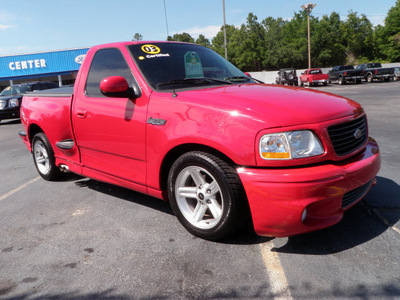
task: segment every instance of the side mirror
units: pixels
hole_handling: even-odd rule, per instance
[[[100,89],[103,95],[104,95],[108,97],[127,98],[131,98],[130,99],[138,97],[132,88],[129,87],[128,83],[124,77],[118,76],[112,76],[110,77],[104,78],[100,83]]]

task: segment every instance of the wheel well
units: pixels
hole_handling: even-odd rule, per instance
[[[29,127],[28,138],[29,138],[29,142],[31,143],[33,138],[37,133],[42,132],[44,131],[38,126],[39,125],[33,124]]]
[[[167,191],[167,180],[169,171],[174,163],[179,157],[185,153],[192,151],[202,151],[216,156],[223,160],[228,164],[234,167],[236,164],[228,157],[221,152],[213,148],[204,145],[198,144],[184,144],[186,145],[181,145],[174,148],[170,150],[164,158],[160,170],[160,187],[162,191]]]

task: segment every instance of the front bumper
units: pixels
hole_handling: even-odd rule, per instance
[[[394,78],[395,75],[393,74],[375,74],[374,77],[375,78],[383,79],[386,78]]]
[[[16,108],[8,108],[0,110],[0,120],[5,119],[9,119],[20,118],[20,108],[18,107],[14,107]]]
[[[328,227],[337,223],[342,219],[344,211],[350,208],[362,199],[375,182],[375,178],[380,168],[380,161],[379,148],[375,141],[370,138],[365,150],[359,154],[342,162],[317,165],[301,168],[271,169],[239,168],[238,173],[244,186],[248,199],[252,216],[254,228],[257,234],[263,236],[283,237],[312,231]]]
[[[344,76],[345,80],[349,81],[360,80],[364,79],[364,76],[345,76],[345,78]]]

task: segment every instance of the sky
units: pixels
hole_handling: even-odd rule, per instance
[[[143,40],[155,41],[167,39],[167,27],[169,35],[186,32],[196,39],[200,33],[210,39],[215,36],[223,24],[223,11],[222,0],[140,0],[10,0],[6,0],[1,2],[0,11],[0,56],[51,51],[78,48],[83,48],[105,43],[132,40],[135,33],[139,33],[143,36]],[[257,16],[259,22],[268,17],[290,19],[296,12],[301,12],[301,5],[309,3],[308,1],[286,0],[225,0],[225,6],[226,24],[238,26],[245,23],[247,17],[250,12]],[[384,24],[384,20],[389,9],[395,5],[396,0],[313,0],[317,4],[311,14],[318,18],[336,11],[341,16],[341,20],[346,20],[348,13],[352,11],[366,15],[373,25]]]

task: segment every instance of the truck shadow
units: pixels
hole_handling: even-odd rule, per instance
[[[347,250],[367,242],[379,236],[396,224],[400,219],[400,186],[392,180],[378,176],[378,184],[374,186],[363,200],[345,213],[341,222],[329,228],[314,232],[290,237],[285,245],[273,248],[272,251],[280,253],[305,254],[316,255],[324,255],[336,253]]]
[[[272,251],[283,253],[323,255],[335,253],[347,250],[362,244],[377,237],[397,223],[400,219],[400,186],[390,179],[378,177],[378,184],[374,186],[365,198],[358,204],[346,212],[341,222],[331,227],[321,230],[305,234],[293,236],[287,238],[287,243],[280,247],[273,248]],[[80,187],[86,187],[95,191],[151,208],[170,215],[174,214],[168,202],[139,193],[128,189],[86,178],[77,178],[74,184]],[[260,244],[274,239],[267,237],[262,237],[255,234],[251,222],[249,222],[239,231],[230,237],[216,242],[221,244],[244,245]]]
[[[132,190],[111,184],[106,183],[83,177],[82,177],[74,183],[79,187],[86,187],[95,191],[98,192],[127,201],[139,204],[159,211],[170,215],[174,215],[169,203],[160,199],[148,196],[144,194],[136,192]]]

